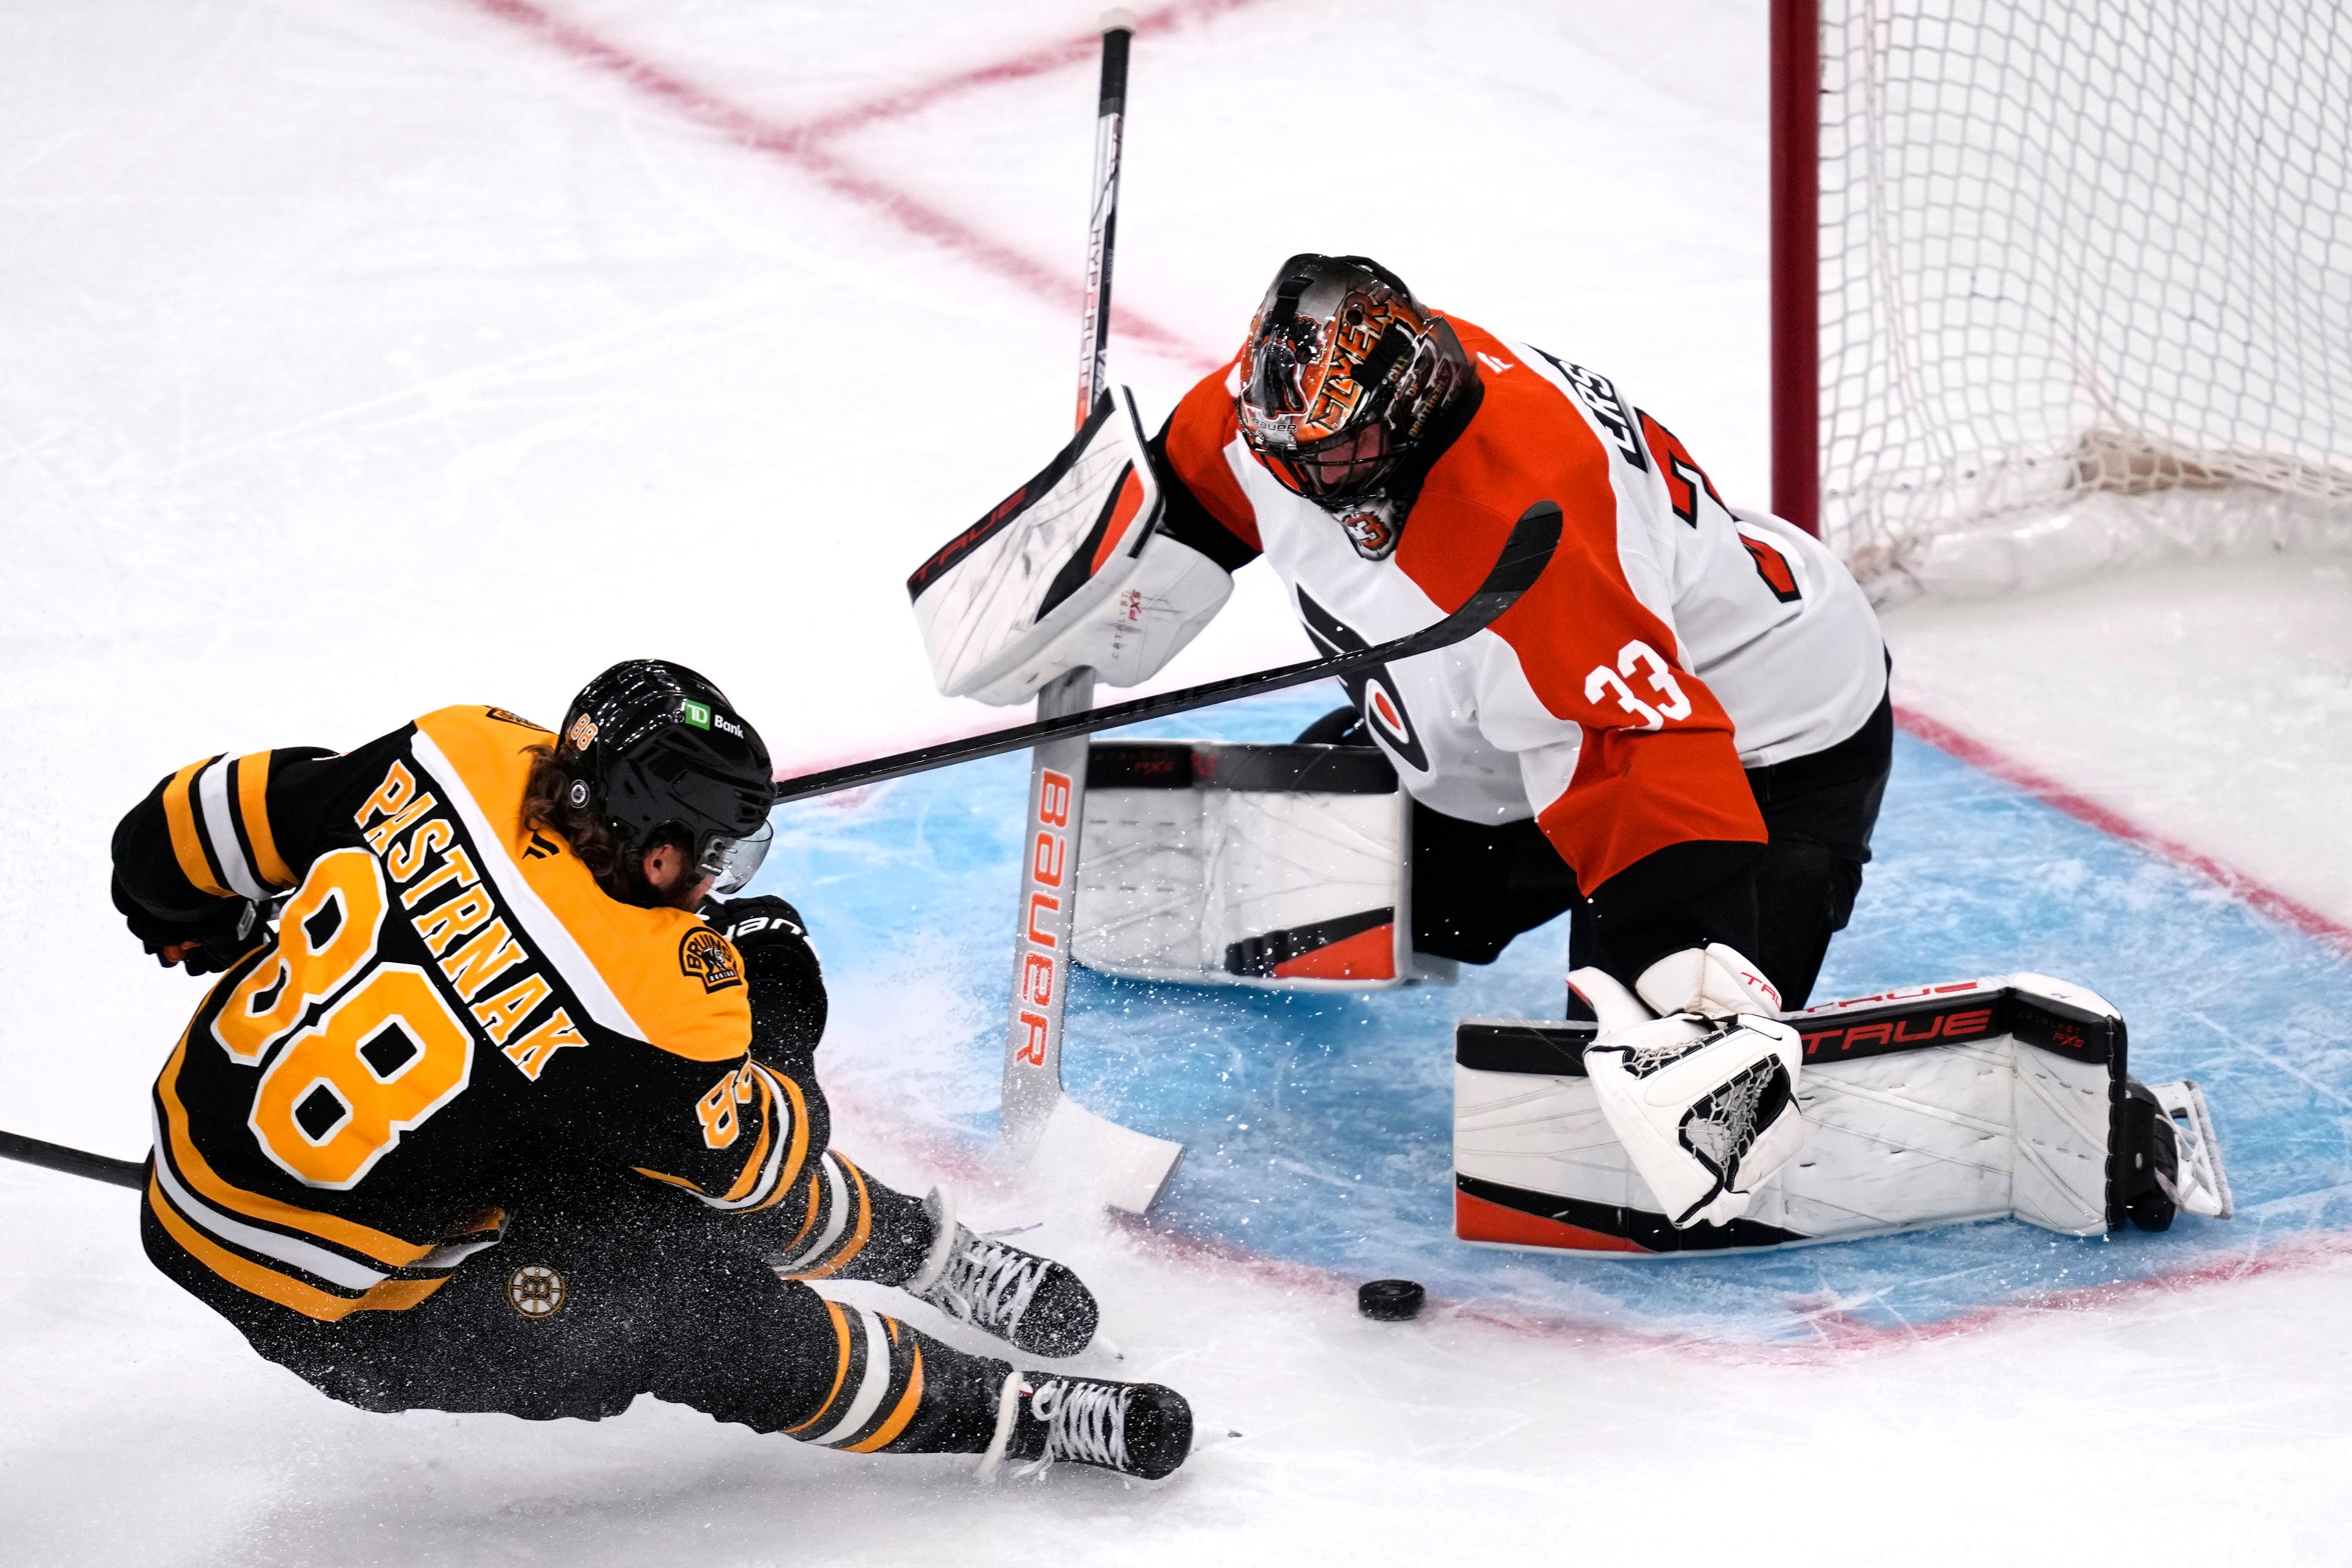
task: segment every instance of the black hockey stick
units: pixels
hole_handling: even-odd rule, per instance
[[[1538,501],[1518,520],[1485,581],[1460,608],[1423,630],[1370,647],[1032,722],[1028,724],[780,781],[777,795],[779,803],[832,793],[1284,689],[1444,648],[1472,637],[1504,614],[1541,574],[1559,540],[1563,514],[1556,502]]]
[[[134,1189],[142,1189],[147,1184],[146,1164],[94,1153],[0,1130],[0,1156],[66,1173]]]

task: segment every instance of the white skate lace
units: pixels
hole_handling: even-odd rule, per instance
[[[1051,1265],[1048,1260],[966,1231],[950,1256],[940,1279],[921,1297],[952,1316],[1008,1338],[1019,1322]]]
[[[1029,1402],[1030,1415],[1047,1426],[1043,1451],[1022,1473],[1035,1474],[1061,1458],[1125,1471],[1128,1468],[1123,1426],[1132,1390],[1106,1384],[1055,1379],[1035,1388]]]

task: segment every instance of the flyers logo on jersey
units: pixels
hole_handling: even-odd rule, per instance
[[[688,931],[680,943],[679,961],[683,973],[700,980],[707,994],[743,984],[740,963],[731,946],[716,931],[705,926]]]
[[[1342,679],[1351,700],[1395,760],[1418,772],[1429,772],[1431,763],[1387,667],[1380,666]],[[1312,640],[1327,657],[1345,652],[1360,652],[1370,646],[1365,637],[1314,600],[1302,587],[1296,595],[1302,624]]]

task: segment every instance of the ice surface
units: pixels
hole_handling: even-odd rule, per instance
[[[2335,951],[1919,744],[1906,743],[1873,881],[1825,989],[2032,965],[2090,983],[2126,1009],[2143,1068],[2205,1079],[2246,1211],[2236,1222],[2074,1244],[2010,1225],[1733,1264],[1594,1267],[1452,1249],[1443,1239],[1444,1034],[1454,1012],[1542,1010],[1558,999],[1558,937],[1538,932],[1460,987],[1341,1002],[1081,982],[1069,1068],[1090,1102],[1194,1142],[1162,1226],[1112,1229],[988,1163],[1014,762],[793,809],[768,878],[810,910],[836,984],[828,1059],[846,1143],[901,1185],[952,1176],[984,1222],[1024,1223],[1099,1286],[1129,1373],[1179,1383],[1219,1436],[1172,1485],[1144,1490],[1081,1473],[978,1489],[952,1462],[833,1457],[650,1402],[600,1426],[351,1412],[258,1361],[139,1256],[128,1194],[0,1166],[0,1559],[11,1563],[1239,1562],[1443,1561],[2341,1561],[2340,1479],[2352,1454],[2345,1319],[2346,977]],[[780,152],[753,147],[478,0],[0,6],[1,542],[6,565],[0,1125],[131,1155],[144,1146],[144,1089],[193,1001],[123,939],[100,874],[112,820],[164,771],[222,748],[360,742],[432,705],[480,699],[547,719],[600,663],[652,649],[706,667],[806,767],[1005,718],[934,698],[898,584],[913,563],[1053,451],[1067,421],[1076,300],[1013,283]],[[1139,46],[1118,299],[1191,349],[1113,353],[1154,412],[1234,341],[1274,261],[1305,246],[1382,255],[1439,302],[1609,370],[1682,431],[1730,496],[1760,494],[1765,439],[1760,6],[1192,3]],[[2340,597],[2191,574],[2030,605],[1896,615],[1898,659],[1921,704],[2262,877],[2328,870],[2341,852]],[[562,16],[784,130],[1082,35],[1092,6],[581,2]],[[1091,88],[1084,61],[1008,72],[826,141],[829,155],[1074,278]],[[1304,652],[1262,568],[1165,680],[1201,680]],[[1426,1275],[1442,1302],[1409,1327],[1357,1320],[1348,1287],[1372,1268]],[[1305,698],[1218,715],[1219,733],[1277,734],[1313,707]]]
[[[2352,780],[2352,558],[2267,555],[2177,563],[2045,592],[1967,605],[1924,598],[1885,617],[1895,659],[1896,700],[2035,763],[2042,771],[2347,925],[2352,925],[2352,840],[2344,810]]]

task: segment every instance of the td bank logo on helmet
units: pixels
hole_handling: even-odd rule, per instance
[[[725,714],[718,711],[709,705],[690,699],[681,699],[680,719],[690,726],[707,731],[714,728],[740,739],[745,738],[745,732],[741,725]]]

